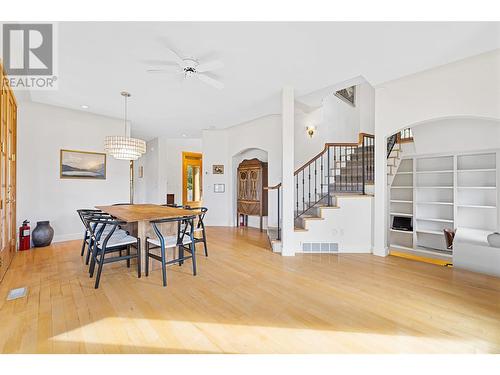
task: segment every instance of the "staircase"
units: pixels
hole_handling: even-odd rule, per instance
[[[338,209],[343,197],[351,197],[356,196],[361,197],[373,194],[374,170],[374,136],[361,132],[357,143],[327,143],[321,152],[294,172],[294,178],[295,189],[294,215],[295,233],[308,232],[308,223],[315,221],[324,221],[323,212]],[[273,251],[280,251],[281,247],[280,224],[277,228],[269,228],[268,233]],[[276,191],[280,193],[281,184],[267,189]],[[280,214],[280,202],[278,198],[278,211]]]
[[[402,148],[403,143],[413,142],[413,135],[410,128],[406,128],[400,132],[392,135],[388,138],[387,145],[387,182],[388,186],[391,186],[396,175],[398,169],[401,162],[403,149]]]

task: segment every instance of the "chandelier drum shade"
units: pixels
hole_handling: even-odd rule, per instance
[[[107,136],[105,139],[105,143],[104,145],[106,152],[113,156],[114,158],[122,160],[136,160],[140,157],[146,152],[146,144],[144,140],[122,136]]]
[[[146,151],[146,142],[140,139],[128,137],[127,134],[123,136],[109,136],[105,137],[104,146],[105,151],[116,159],[125,160],[136,160],[142,156]],[[122,92],[121,94],[125,99],[125,131],[127,124],[127,101],[131,94],[127,92]]]

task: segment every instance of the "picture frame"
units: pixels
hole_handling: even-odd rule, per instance
[[[224,193],[225,191],[225,184],[214,184],[214,193]]]
[[[224,165],[213,165],[213,174],[224,174]]]
[[[336,96],[345,102],[353,106],[354,108],[356,105],[356,98],[355,100],[356,94],[356,86],[351,86],[346,88],[339,90],[335,92],[335,96]]]
[[[104,153],[84,151],[61,149],[60,152],[60,179],[87,179],[106,180],[106,159],[107,155]]]

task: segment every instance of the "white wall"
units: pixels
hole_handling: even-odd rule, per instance
[[[123,121],[78,111],[35,103],[21,101],[19,105],[18,119],[17,210],[17,219],[20,224],[25,218],[31,221],[34,228],[36,221],[49,220],[55,232],[54,241],[81,238],[83,232],[81,222],[76,213],[77,208],[92,208],[97,205],[129,201],[129,162],[116,160],[108,155],[107,160],[107,175],[105,180],[90,180],[60,179],[60,149],[103,152],[105,136],[110,135],[122,134],[124,130]]]
[[[295,232],[295,248],[296,252],[302,252],[303,242],[330,243],[337,243],[338,247],[339,253],[370,253],[372,249],[372,225],[373,197],[369,196],[358,196],[354,197],[344,196],[336,197],[338,208],[328,208],[322,209],[320,214],[323,220],[312,220],[305,223],[307,231]]]
[[[321,107],[309,113],[305,113],[299,110],[296,111],[295,118],[295,160],[294,164],[296,169],[303,165],[322,150],[327,142],[346,142],[353,143],[358,141],[359,132],[374,133],[374,104],[375,90],[370,84],[365,82],[356,86],[356,106],[352,106],[339,98],[332,93],[323,98]],[[316,126],[316,134],[311,138],[306,134],[306,126]]]
[[[134,203],[161,203],[160,198],[160,189],[161,189],[159,176],[160,168],[160,149],[158,139],[156,138],[147,142],[147,152],[139,159],[134,162]],[[143,169],[143,178],[139,177],[139,169],[142,165]]]
[[[420,124],[412,128],[414,139],[415,154],[451,153],[475,151],[500,148],[500,121],[472,118],[455,118],[432,121]]]
[[[166,193],[173,193],[175,196],[175,203],[182,205],[182,152],[201,152],[201,139],[192,138],[179,138],[179,139],[160,137],[152,140],[147,143],[147,153],[135,162],[135,199],[136,203],[149,203],[166,204]],[[141,165],[143,168],[143,177],[140,179],[138,171]],[[205,171],[205,164],[203,168]]]
[[[166,190],[162,191],[163,204],[166,202],[166,193],[172,193],[175,195],[175,203],[181,205],[182,203],[182,152],[202,152],[202,143],[201,139],[189,139],[185,138],[177,139],[160,138],[160,145],[163,156],[161,158],[160,175],[166,183]],[[203,171],[209,171],[209,166],[203,162]]]
[[[217,130],[203,130],[204,179],[203,183],[204,189],[204,205],[208,207],[209,213],[206,218],[207,225],[224,226],[232,226],[236,224],[235,202],[233,202],[234,178],[235,169],[233,163],[233,157],[245,150],[252,149],[257,149],[267,152],[268,160],[268,185],[274,185],[281,182],[281,115],[270,115],[225,129]],[[275,194],[269,193],[269,221],[270,225],[275,225],[276,217],[276,209],[274,208],[277,204]],[[225,166],[225,175],[212,175],[212,164],[221,164]],[[217,182],[225,184],[225,193],[214,193],[214,186]]]
[[[375,132],[376,138],[375,217],[374,222],[375,228],[374,253],[378,255],[387,255],[387,242],[386,238],[387,228],[386,216],[387,212],[386,137],[405,127],[412,127],[419,123],[437,119],[462,117],[473,117],[495,119],[500,119],[500,50],[490,52],[466,59],[389,82],[383,84],[376,88],[375,111]]]

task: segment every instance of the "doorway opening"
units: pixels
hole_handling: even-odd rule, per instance
[[[182,152],[183,184],[183,205],[193,207],[201,207],[202,203],[202,154],[193,152]]]

